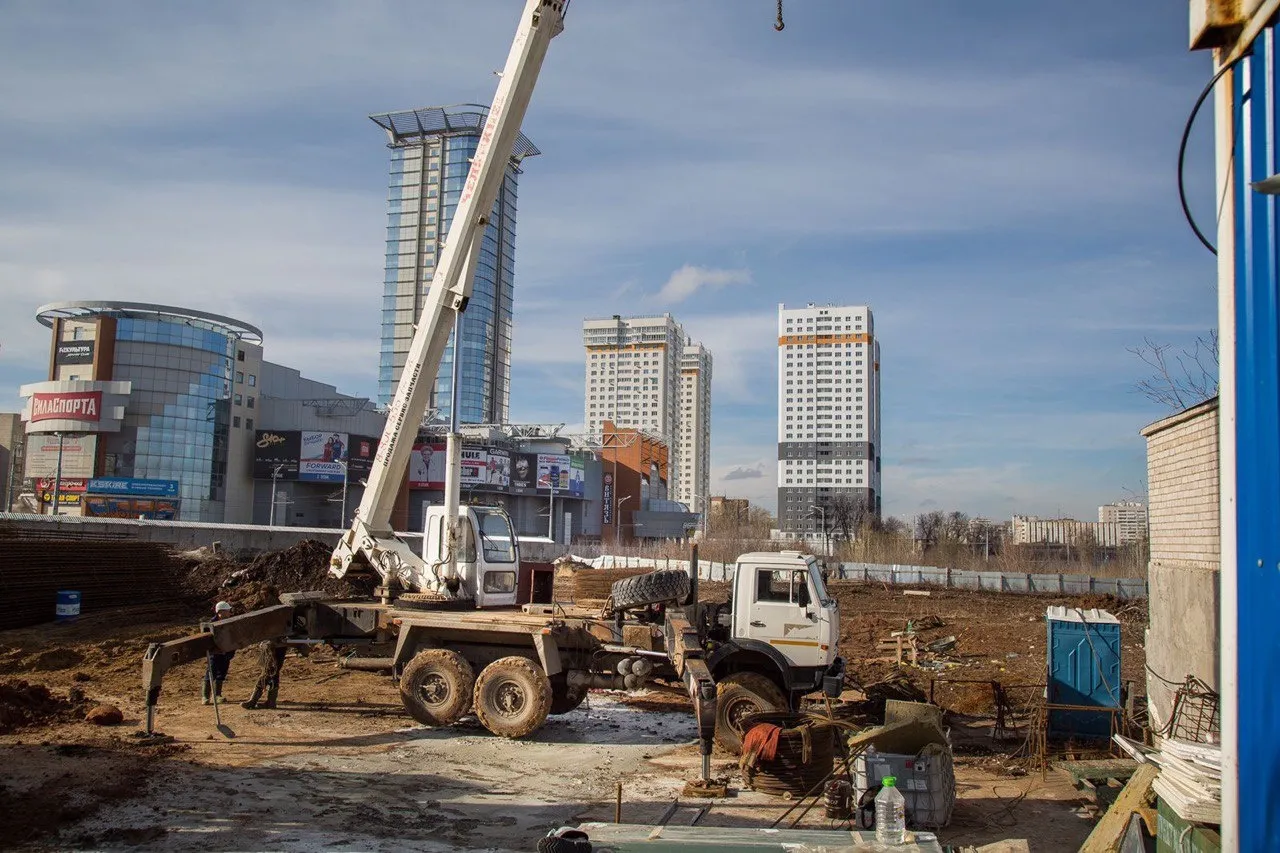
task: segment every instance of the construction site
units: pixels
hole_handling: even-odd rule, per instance
[[[1218,315],[1209,343],[1178,359],[1166,343],[1130,348],[1167,386],[1134,386],[1170,411],[1135,408],[1070,420],[1118,386],[1113,364],[1030,421],[1013,416],[1058,395],[1047,374],[993,383],[1032,396],[992,399],[977,415],[951,411],[945,395],[895,405],[931,416],[928,441],[902,439],[894,452],[932,454],[894,460],[918,514],[911,526],[884,508],[879,339],[869,306],[777,304],[776,324],[724,315],[720,338],[762,340],[777,366],[777,410],[757,383],[768,362],[728,364],[741,422],[777,420],[763,459],[716,472],[776,510],[711,492],[711,354],[669,315],[584,320],[581,375],[551,357],[540,385],[584,385],[582,426],[509,422],[515,184],[525,157],[541,153],[521,129],[553,40],[565,33],[569,0],[525,0],[490,104],[371,114],[392,153],[377,404],[263,359],[261,328],[218,313],[136,301],[49,301],[35,315],[51,332],[46,379],[20,386],[21,407],[0,422],[8,484],[0,528],[0,849],[636,851],[683,850],[1158,853],[1280,849],[1275,741],[1280,646],[1269,640],[1280,589],[1280,370],[1280,175],[1275,32],[1280,0],[1191,0],[1189,48],[1214,55],[1178,144],[1176,187],[1187,224],[1216,260]],[[1028,109],[1003,106],[983,125],[981,158],[952,160],[916,190],[930,206],[957,175],[978,174],[984,186],[1025,164],[1015,196],[1036,198],[1050,170],[1083,185],[1057,136],[1075,120],[1055,115],[1048,145],[1022,160],[989,153],[987,135]],[[1143,475],[1144,500],[1098,505],[1099,521],[1014,514],[1009,549],[989,519],[940,508],[956,495],[1002,507],[1096,496],[1123,472]],[[1212,115],[1216,240],[1200,229],[1187,194],[1187,160],[1201,108]],[[894,297],[938,315],[909,338],[917,385],[960,357],[933,336],[969,321],[895,284]],[[669,304],[753,280],[750,271],[700,267],[685,258],[654,298]],[[1017,362],[1047,326],[991,341],[1018,321],[966,329],[988,361]],[[965,443],[932,445],[967,420],[992,451],[959,467]],[[328,330],[292,344],[315,358],[358,336]],[[967,83],[944,97],[903,96],[909,112],[929,113],[971,94]],[[541,284],[557,312],[576,312],[559,268]],[[807,224],[843,218],[778,196],[775,203]],[[707,520],[715,502],[755,538],[722,535]],[[1043,363],[1073,362],[1100,343],[1075,337]],[[1171,273],[1127,316],[1143,330]],[[1097,292],[1137,291],[1130,262]],[[811,269],[786,263],[769,303]],[[994,242],[1037,256],[1044,251],[1011,231]],[[1093,276],[1074,257],[1067,293]],[[843,295],[856,262],[832,262]],[[1125,76],[1089,55],[1088,76]],[[779,0],[768,39],[789,29]],[[1089,12],[1090,39],[1115,34]],[[948,299],[962,264],[945,258]],[[877,90],[855,74],[831,87]],[[835,148],[816,160],[866,159]],[[803,41],[779,66],[815,52]],[[1078,216],[1096,225],[1103,200]],[[992,291],[972,303],[1018,301]],[[1053,250],[1072,240],[1052,224]],[[1074,311],[1058,301],[1036,316]]]
[[[1034,850],[1078,850],[1131,768],[1109,757],[1106,745],[1045,740],[1046,607],[1109,608],[1120,620],[1122,673],[1129,690],[1143,683],[1145,603],[1109,599],[927,589],[831,581],[841,614],[839,646],[850,664],[833,704],[813,706],[839,723],[840,738],[809,763],[749,766],[717,746],[710,773],[727,787],[720,797],[691,796],[687,784],[698,776],[697,721],[682,685],[657,683],[638,690],[592,690],[581,704],[519,741],[493,736],[470,715],[445,728],[423,727],[407,716],[394,682],[377,673],[342,667],[343,652],[320,644],[285,658],[276,708],[242,709],[261,671],[252,651],[235,655],[219,706],[201,704],[204,659],[171,671],[156,721],[157,737],[142,736],[146,711],[139,666],[150,644],[189,634],[223,600],[242,613],[274,603],[286,590],[317,589],[342,599],[369,591],[327,576],[328,547],[313,541],[240,562],[209,551],[179,552],[148,544],[27,539],[10,531],[3,546],[11,561],[0,581],[8,605],[0,638],[0,743],[6,766],[4,798],[25,807],[5,810],[0,826],[0,844],[7,847],[210,849],[534,850],[541,838],[560,827],[601,823],[668,827],[833,829],[857,827],[857,810],[829,813],[822,784],[837,776],[851,739],[884,724],[887,704],[936,706],[945,733],[946,783],[936,790],[938,842],[959,849],[1017,850],[1008,839],[1035,839]],[[599,610],[613,582],[644,570],[600,570],[564,563],[556,570],[555,599]],[[70,574],[82,589],[83,610],[74,620],[51,619],[54,589]],[[1058,765],[1068,757],[1102,772],[1101,793]],[[729,597],[729,584],[703,581],[698,592],[705,602]]]

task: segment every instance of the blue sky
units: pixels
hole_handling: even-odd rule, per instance
[[[582,318],[669,311],[714,353],[713,489],[775,506],[777,304],[871,304],[883,352],[883,502],[891,515],[954,509],[1001,518],[1017,513],[1094,515],[1097,505],[1146,489],[1142,426],[1167,413],[1131,390],[1147,371],[1126,349],[1148,338],[1184,345],[1215,323],[1214,264],[1181,220],[1174,179],[1175,149],[1189,107],[1210,73],[1208,58],[1186,52],[1186,9],[1157,0],[1122,3],[896,2],[788,0],[785,32],[774,33],[772,1],[632,2],[577,0],[550,52],[523,129],[545,153],[528,161],[520,184],[512,420],[582,424]],[[33,316],[38,304],[63,299],[144,300],[217,311],[263,327],[267,357],[354,394],[375,395],[387,166],[384,138],[367,114],[426,105],[489,101],[522,0],[81,3],[0,1],[0,319],[0,410],[18,409],[17,385],[45,378],[48,338]],[[1201,219],[1213,219],[1207,121],[1192,144],[1189,186]]]

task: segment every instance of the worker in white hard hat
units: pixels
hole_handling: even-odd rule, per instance
[[[229,671],[230,660],[234,657],[235,651],[228,652],[208,652],[207,657],[207,668],[204,680],[202,684],[202,702],[206,705],[222,698],[222,685]],[[215,606],[212,621],[219,621],[231,617],[233,610],[232,605],[226,601],[219,601]]]

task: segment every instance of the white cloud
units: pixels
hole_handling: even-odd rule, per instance
[[[748,270],[716,269],[685,264],[673,273],[660,290],[656,297],[659,303],[677,303],[682,302],[704,288],[715,290],[727,285],[748,283],[752,279]]]

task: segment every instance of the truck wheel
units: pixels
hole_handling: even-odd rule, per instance
[[[401,698],[406,709],[415,720],[428,726],[449,726],[469,711],[475,677],[471,665],[457,652],[445,649],[429,649],[420,652],[406,665],[400,679]]]
[[[717,684],[717,694],[715,742],[728,752],[736,755],[740,753],[744,735],[742,724],[744,718],[753,713],[787,710],[788,704],[784,695],[774,682],[764,675],[753,672],[738,672],[727,676]]]
[[[566,675],[562,673],[550,678],[552,697],[549,711],[549,715],[559,715],[568,713],[579,707],[586,698],[588,693],[588,688],[584,686],[572,687],[568,685]]]
[[[476,680],[474,690],[474,709],[482,725],[491,732],[502,737],[517,738],[527,735],[539,728],[546,721],[552,701],[551,683],[540,667],[524,657],[509,656],[490,663]]]
[[[656,571],[619,580],[612,585],[612,596],[614,608],[619,610],[666,602],[676,601],[683,602],[688,596],[690,588],[690,579],[686,572],[674,569]]]

